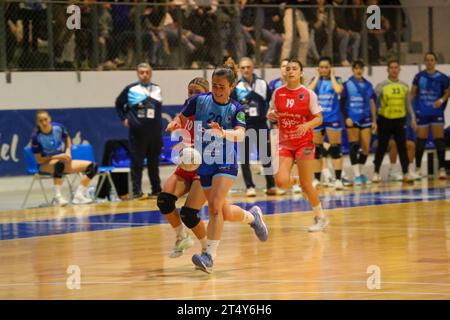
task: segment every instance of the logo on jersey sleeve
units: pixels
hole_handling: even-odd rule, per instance
[[[239,111],[237,114],[236,119],[237,117],[238,122],[243,123],[241,124],[246,124],[245,117],[245,113],[243,111]]]
[[[303,100],[304,96],[304,93],[301,93],[301,95],[300,93],[298,97],[300,101]]]

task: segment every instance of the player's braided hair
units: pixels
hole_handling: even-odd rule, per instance
[[[188,86],[192,84],[201,86],[201,87],[205,89],[205,91],[209,91],[209,83],[205,78],[201,77],[196,77],[190,81]]]

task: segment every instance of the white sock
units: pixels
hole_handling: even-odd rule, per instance
[[[202,252],[203,251],[207,249],[207,244],[208,244],[206,235],[204,238],[200,239],[199,240],[202,248]]]
[[[324,216],[323,210],[321,205],[319,202],[319,205],[315,207],[312,207],[313,211],[315,215],[316,216],[320,218],[323,218]]]
[[[409,173],[411,174],[415,173],[415,165],[414,163],[410,163],[408,169],[409,169]]]
[[[359,164],[359,170],[361,175],[362,175],[364,166],[364,164]]]
[[[54,185],[55,197],[63,195],[61,193],[61,185]]]
[[[394,172],[395,168],[395,163],[390,163],[389,170],[390,172]]]
[[[216,256],[217,248],[219,246],[220,240],[211,240],[207,239],[207,245],[206,252],[211,255],[212,259],[214,260]]]
[[[173,229],[175,230],[177,237],[177,239],[185,238],[186,236],[186,231],[183,224],[181,224]]]
[[[243,210],[244,212],[244,217],[242,221],[245,223],[250,224],[254,222],[254,217],[249,211]]]
[[[327,179],[331,177],[331,173],[329,169],[328,168],[324,168],[323,170],[322,168],[322,175],[325,176],[323,177]]]
[[[352,165],[355,177],[359,177],[360,175],[360,171],[359,164],[354,164],[356,165]]]

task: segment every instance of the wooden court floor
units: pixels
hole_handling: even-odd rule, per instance
[[[0,230],[3,237],[0,241],[0,299],[438,299],[450,299],[450,181],[408,186],[394,184],[347,190],[339,193],[326,189],[321,190],[330,223],[326,232],[311,234],[305,231],[312,221],[312,212],[298,209],[303,200],[302,196],[266,197],[261,194],[254,200],[274,212],[264,217],[270,232],[268,241],[264,243],[258,241],[249,225],[227,223],[215,263],[214,273],[210,275],[194,270],[190,257],[200,249],[198,243],[177,259],[168,258],[168,253],[174,241],[174,233],[167,224],[114,221],[115,214],[137,217],[144,211],[158,219],[155,204],[155,200],[99,204],[61,208],[42,208],[0,213]],[[121,223],[120,227],[92,230],[96,222],[101,228],[104,224]],[[249,201],[240,194],[234,194],[230,199],[236,202]],[[74,269],[79,271],[79,278],[74,278]],[[78,290],[73,279],[80,279]],[[5,237],[15,232],[17,237]]]

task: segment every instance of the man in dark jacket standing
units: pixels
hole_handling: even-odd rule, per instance
[[[135,199],[146,199],[148,197],[142,193],[141,183],[144,160],[146,157],[148,172],[152,190],[151,196],[156,197],[161,191],[161,183],[159,175],[159,158],[162,146],[161,115],[162,100],[161,91],[159,86],[151,82],[152,72],[151,66],[146,63],[140,63],[137,68],[137,73],[139,81],[126,86],[116,100],[115,105],[116,110],[124,125],[129,128],[129,145],[131,157],[131,164],[130,168],[133,185],[133,194]]]

